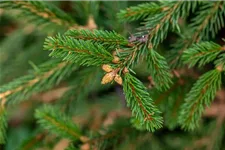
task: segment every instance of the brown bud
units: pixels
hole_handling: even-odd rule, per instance
[[[105,75],[102,79],[101,84],[106,84],[110,82],[114,79],[115,75],[116,75],[115,72],[110,72],[106,74]]]
[[[123,70],[123,74],[125,74],[129,72],[129,70],[125,67]]]
[[[80,149],[83,150],[90,150],[91,148],[89,143],[86,143],[82,145],[81,144]]]
[[[223,70],[223,65],[220,65],[215,68],[220,72],[224,71]]]
[[[111,66],[109,65],[104,64],[102,67],[102,69],[106,72],[112,72],[113,70]]]
[[[119,57],[115,56],[114,56],[114,60],[113,58],[112,62],[117,64],[117,62],[118,64],[120,60]]]
[[[122,85],[122,80],[121,75],[120,77],[117,73],[114,79],[118,84]]]

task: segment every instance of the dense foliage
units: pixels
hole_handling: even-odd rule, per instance
[[[0,5],[1,27],[10,27],[10,30],[2,30],[0,42],[1,49],[0,64],[1,71],[0,106],[0,144],[4,144],[4,149],[29,149],[40,148],[53,149],[64,140],[64,147],[68,149],[178,149],[219,149],[223,147],[224,138],[225,98],[224,82],[225,72],[225,38],[224,34],[225,6],[225,1],[215,1],[211,2],[193,1],[117,2],[100,2],[96,1],[72,2],[15,1],[2,1]],[[18,108],[24,122],[19,125],[14,124],[14,108]],[[15,140],[17,134],[24,140]],[[33,69],[27,72],[30,65]],[[12,129],[17,125],[21,128]],[[214,106],[217,111],[213,111]]]

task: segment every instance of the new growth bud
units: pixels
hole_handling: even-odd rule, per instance
[[[109,72],[113,71],[112,67],[110,65],[104,64],[102,67],[102,68],[105,72]]]
[[[117,64],[117,62],[118,64],[120,60],[119,57],[115,56],[114,56],[114,60],[113,58],[112,62]]]
[[[112,81],[116,75],[117,74],[113,71],[111,72],[110,72],[106,74],[105,75],[102,79],[101,84],[106,84]]]
[[[121,85],[122,85],[122,80],[121,75],[120,77],[117,73],[114,79],[114,81]]]

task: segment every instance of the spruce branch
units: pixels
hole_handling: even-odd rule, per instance
[[[103,64],[111,63],[113,59],[112,55],[107,51],[105,49],[102,45],[95,43],[90,42],[92,41],[77,40],[67,36],[63,36],[58,34],[56,37],[47,37],[44,44],[44,49],[47,50],[51,50],[50,56],[56,57],[59,58],[63,58],[63,60],[66,60],[77,63],[81,65],[85,65],[89,66],[91,65],[95,65],[99,66]]]
[[[0,144],[5,144],[6,140],[6,135],[7,121],[6,114],[6,110],[4,104],[5,106],[5,100],[3,100],[1,101],[0,110]]]
[[[192,21],[194,22],[188,27],[188,32],[191,32],[192,34],[191,36],[181,37],[183,41],[181,39],[176,42],[173,46],[173,49],[171,55],[170,54],[171,58],[170,64],[173,69],[182,65],[181,57],[183,53],[183,51],[190,47],[193,43],[197,43],[201,41],[203,39],[208,39],[211,37],[210,34],[212,35],[216,34],[217,31],[220,30],[224,23],[223,24],[223,19],[221,19],[221,18],[225,12],[224,6],[225,4],[223,1],[218,1],[213,3],[212,2],[208,2],[204,3],[206,5],[201,6],[200,11],[194,19]],[[217,30],[212,31],[212,27],[213,28],[217,26]],[[222,24],[220,25],[217,24]]]
[[[80,130],[77,125],[76,125],[72,122],[70,118],[68,118],[65,114],[61,113],[59,109],[56,108],[51,106],[46,105],[41,108],[37,109],[35,112],[35,118],[36,118],[38,123],[40,124],[42,128],[46,129],[51,133],[55,134],[61,137],[68,138],[72,140],[77,140],[81,138]]]
[[[114,31],[110,31],[96,30],[91,31],[89,30],[68,30],[65,34],[65,36],[67,36],[71,37],[75,39],[87,40],[89,41],[96,42],[106,45],[104,44],[111,45],[127,45],[128,43],[127,39],[126,39],[122,36]]]
[[[151,72],[150,73],[152,77],[154,82],[155,82],[156,86],[157,89],[162,90],[164,87],[164,89],[168,89],[171,83],[172,83],[171,79],[172,75],[170,72],[169,67],[164,57],[162,56],[152,49],[150,50],[149,51],[149,55],[147,56],[147,60],[148,66]]]
[[[119,58],[118,66],[121,68],[128,67],[126,68],[131,68],[137,64],[142,60],[145,58],[146,50],[147,50],[146,45],[144,45],[140,43],[135,43],[135,44],[131,46],[133,47],[127,48],[119,49],[118,53],[114,56],[118,56]]]
[[[155,14],[149,16],[144,23],[144,25],[141,29],[150,31],[148,33],[148,47],[154,47],[156,46],[165,39],[170,28],[174,31],[180,31],[178,20],[180,17],[184,17],[188,15],[190,11],[190,9],[192,9],[197,6],[196,5],[197,2],[174,1],[175,2],[165,2],[165,4],[161,6],[161,10],[159,13]]]
[[[128,107],[130,107],[132,111],[133,116],[139,121],[139,126],[144,128],[150,131],[156,131],[154,130],[162,127],[162,117],[160,116],[160,112],[156,107],[153,102],[145,86],[137,79],[130,74],[128,73],[127,72],[124,76],[124,79],[123,88],[127,103]]]
[[[125,10],[122,10],[117,14],[117,18],[122,22],[129,22],[137,20],[143,19],[150,15],[154,14],[160,11],[161,9],[161,7],[157,4],[158,3],[153,2],[149,3],[139,4],[140,5],[130,7]]]
[[[33,135],[27,139],[23,141],[21,145],[20,145],[18,149],[21,150],[26,150],[35,149],[35,145],[36,147],[39,143],[39,142],[43,140],[43,139],[46,135],[46,133],[42,132],[44,133],[37,133],[34,135]]]
[[[194,33],[192,37],[194,42],[195,40],[198,42],[203,39],[207,39],[207,40],[212,37],[213,38],[214,38],[218,31],[223,27],[224,27],[225,6],[225,2],[223,1],[219,1],[212,3],[213,2],[209,2],[203,3],[206,5],[202,5],[200,8],[199,12],[198,12],[196,17],[192,20],[192,24],[190,24],[190,28],[193,29],[193,33]]]
[[[51,60],[39,66],[38,71],[34,71],[27,75],[19,78],[7,84],[2,86],[0,89],[0,97],[1,101],[5,99],[6,99],[6,103],[15,103],[19,101],[19,100],[23,100],[27,98],[33,94],[39,92],[46,90],[57,84],[61,81],[73,71],[78,67],[74,65],[67,62],[62,62],[58,60]]]
[[[209,106],[213,100],[217,91],[220,89],[221,83],[221,73],[219,70],[215,69],[208,72],[201,76],[197,82],[195,83],[190,92],[186,95],[185,102],[181,107],[180,112],[179,118],[179,122],[182,126],[182,128],[190,130],[192,130],[198,126],[198,122],[204,110],[205,106]]]
[[[222,72],[222,70],[225,74],[225,53],[223,53],[219,55],[218,58],[214,63],[216,66],[216,68]],[[224,50],[224,47],[221,48]]]
[[[191,37],[185,37],[181,36],[177,41],[177,42],[172,45],[172,49],[171,52],[169,52],[168,56],[167,56],[169,60],[169,64],[171,68],[178,68],[182,66],[183,66],[182,55],[185,50],[190,46],[191,46],[193,42],[192,41],[191,43],[192,39]]]
[[[184,63],[189,64],[189,67],[194,67],[197,63],[199,68],[200,67],[214,60],[218,55],[221,52],[222,48],[221,46],[213,42],[199,42],[201,43],[193,44],[193,46],[187,49],[183,52],[183,56],[182,57],[184,61]]]
[[[21,11],[20,12],[21,17],[24,17],[29,18],[29,22],[33,22],[34,23],[38,26],[47,25],[51,24],[52,25],[57,25],[66,28],[68,28],[72,26],[76,26],[76,25],[73,19],[68,15],[58,8],[52,5],[48,4],[44,3],[46,2],[36,1],[19,1],[13,0],[15,1],[4,1],[0,3],[1,8],[13,9],[17,9]]]

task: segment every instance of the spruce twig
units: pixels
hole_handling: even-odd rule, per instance
[[[200,119],[201,115],[203,112],[205,106],[209,106],[214,98],[217,91],[220,89],[221,85],[221,71],[216,69],[208,72],[201,76],[199,80],[195,83],[190,92],[186,95],[185,102],[182,106],[180,110],[179,121],[182,127],[186,129],[192,130],[196,127],[198,126],[198,122]]]
[[[77,140],[81,138],[82,137],[79,129],[66,115],[62,113],[56,108],[45,105],[41,108],[36,110],[35,115],[35,116],[38,120],[38,122],[43,128],[48,129],[49,132],[56,134],[62,137],[68,138],[72,140]]]
[[[18,1],[14,0],[16,1],[10,1],[6,2],[6,1],[1,2],[1,8],[11,8],[20,10],[21,12],[20,14],[25,17],[30,18],[30,21],[34,23],[38,26],[42,26],[50,24],[56,25],[60,26],[64,28],[68,28],[72,26],[74,26],[75,28],[76,25],[73,19],[68,15],[56,7],[52,6],[54,5],[46,4],[45,2],[35,1]]]
[[[115,45],[127,45],[128,43],[127,39],[126,39],[122,36],[114,31],[109,31],[95,30],[91,31],[87,30],[68,30],[65,34],[65,36],[68,36],[73,38],[76,39],[88,40],[89,41],[96,42],[104,44]]]
[[[152,2],[150,3],[146,3],[131,7],[127,8],[126,10],[122,10],[117,14],[117,18],[122,22],[127,22],[143,19],[150,15],[154,14],[160,11],[161,9],[161,7],[156,3]]]
[[[112,55],[108,52],[105,49],[102,45],[88,41],[78,40],[66,36],[62,36],[58,34],[56,37],[49,37],[45,40],[44,49],[46,50],[50,50],[52,51],[50,55],[54,57],[63,58],[63,60],[67,60],[71,62],[78,63],[81,65],[95,65],[99,66],[99,65],[111,63],[113,59]]]
[[[154,131],[154,130],[162,127],[162,117],[160,116],[160,112],[155,106],[153,103],[153,101],[150,96],[145,87],[140,81],[128,73],[126,73],[124,79],[123,88],[127,103],[128,107],[130,107],[135,118],[138,122],[138,126],[141,128],[142,128],[146,129],[150,131]]]
[[[168,89],[172,82],[171,77],[172,79],[172,74],[170,73],[169,68],[166,61],[164,57],[163,57],[155,51],[152,49],[150,50],[149,51],[149,55],[147,57],[147,61],[149,66],[151,77],[152,75],[153,80],[156,84],[156,88],[160,90],[164,89]]]
[[[4,144],[6,141],[6,132],[7,122],[6,113],[5,104],[5,100],[6,99],[2,100],[0,104],[1,104],[0,107],[0,144]]]
[[[198,64],[198,67],[201,67],[207,63],[208,63],[214,60],[218,55],[218,54],[222,52],[222,47],[219,45],[215,43],[211,42],[199,42],[201,43],[193,44],[193,46],[184,51],[183,55],[184,63],[188,63],[190,68]]]
[[[50,88],[54,85],[58,84],[61,80],[77,68],[77,67],[66,62],[60,62],[55,60],[47,62],[42,65],[40,65],[40,72],[35,72],[35,71],[28,75],[17,79],[17,80],[11,82],[1,87],[0,94],[0,99],[2,100],[6,99],[6,103],[10,103],[8,102],[15,103],[19,101],[19,100],[23,100],[27,98],[33,94],[34,93],[42,91]]]
[[[223,25],[223,19],[221,19],[222,14],[224,14],[225,12],[224,7],[223,7],[225,4],[223,1],[217,1],[219,2],[211,3],[209,2],[202,6],[201,5],[201,10],[199,14],[193,19],[193,23],[189,26],[188,32],[190,28],[191,30],[189,31],[193,33],[192,34],[191,38],[189,37],[185,37],[182,42],[182,40],[178,40],[176,44],[174,44],[174,49],[171,54],[171,58],[170,65],[174,68],[181,66],[182,62],[181,60],[180,62],[181,56],[186,49],[190,47],[193,43],[197,43],[201,41],[203,39],[209,39],[209,35],[210,33],[215,35],[217,31],[211,31],[211,27],[212,29],[219,21],[219,24],[222,24],[217,26],[219,26],[218,31]],[[217,16],[221,16],[219,17],[217,19]],[[220,21],[217,20],[222,20]]]

